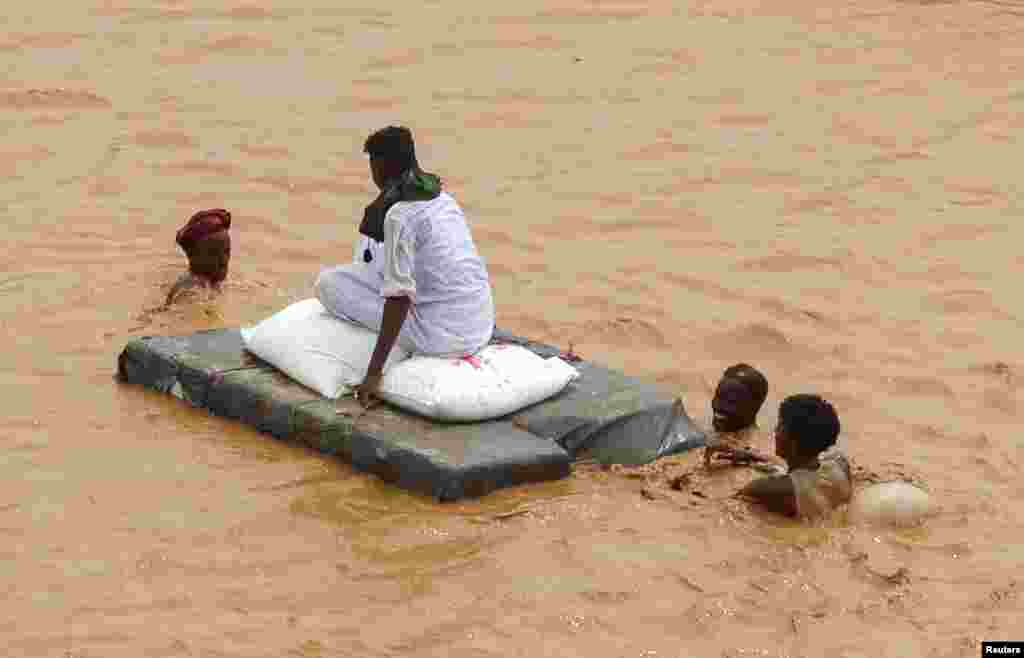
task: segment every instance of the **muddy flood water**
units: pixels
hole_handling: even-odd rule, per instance
[[[1015,1],[656,1],[388,2],[8,2],[0,22],[0,164],[4,258],[0,264],[0,400],[0,645],[3,655],[59,658],[353,656],[499,657],[977,656],[982,639],[1024,639],[1024,394],[1021,132],[1024,127],[1024,7]],[[771,380],[758,447],[768,452],[779,400],[796,392],[820,392],[835,403],[858,481],[902,477],[921,483],[941,509],[918,530],[869,530],[834,519],[819,527],[779,520],[728,497],[755,474],[741,467],[703,474],[693,453],[632,471],[581,466],[568,479],[443,505],[388,486],[339,462],[114,380],[117,354],[131,338],[253,323],[309,293],[320,267],[349,260],[358,220],[373,191],[361,147],[366,134],[392,122],[414,129],[423,166],[442,175],[465,208],[492,275],[500,326],[663,384],[706,421],[712,387],[726,365],[748,360]],[[154,311],[185,263],[173,235],[193,211],[225,207],[234,213],[232,270],[224,294]],[[690,487],[674,490],[669,480],[688,471]]]

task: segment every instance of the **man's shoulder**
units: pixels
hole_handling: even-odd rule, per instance
[[[835,445],[819,454],[819,462],[822,463],[837,464],[842,467],[849,468],[849,460],[844,450],[839,445]]]
[[[387,213],[386,219],[393,220],[410,220],[423,216],[432,216],[437,214],[454,212],[460,214],[464,212],[453,196],[443,190],[436,198],[427,200],[401,201],[394,204]]]
[[[423,202],[428,208],[440,210],[457,210],[458,212],[462,212],[461,207],[453,195],[446,191],[442,190],[436,198]]]
[[[844,479],[848,481],[852,479],[852,469],[848,458],[845,453],[840,450],[836,450],[826,455],[821,461],[827,472],[832,479]]]

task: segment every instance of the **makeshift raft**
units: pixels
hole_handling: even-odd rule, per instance
[[[498,420],[469,424],[438,423],[383,404],[365,413],[351,397],[333,402],[306,388],[246,351],[238,329],[219,329],[182,336],[143,337],[129,342],[119,357],[118,372],[120,380],[170,394],[214,414],[244,422],[279,439],[295,441],[340,458],[395,485],[443,500],[480,496],[505,486],[562,478],[569,474],[573,457],[550,437],[536,435],[523,429],[562,417],[606,421],[671,401],[670,397],[656,386],[585,360],[573,362],[581,377],[555,397]],[[519,344],[545,358],[560,354],[559,348],[534,342],[497,330],[493,342]]]

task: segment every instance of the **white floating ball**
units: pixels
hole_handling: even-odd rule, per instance
[[[931,512],[931,503],[929,494],[921,489],[905,481],[892,481],[874,484],[857,491],[849,505],[848,517],[851,522],[902,527],[917,525]]]

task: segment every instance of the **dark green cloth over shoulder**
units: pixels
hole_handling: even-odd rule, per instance
[[[366,207],[363,219],[359,228],[360,233],[379,242],[384,242],[383,226],[386,214],[394,204],[404,201],[428,201],[436,198],[440,195],[442,188],[441,179],[436,175],[417,169],[410,169],[393,183],[388,185],[374,201]]]

